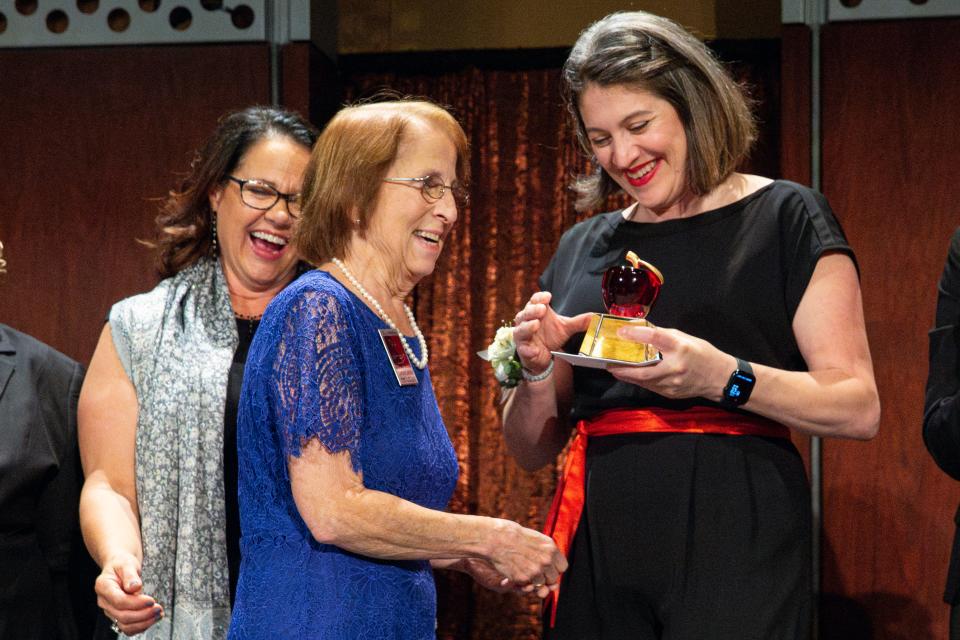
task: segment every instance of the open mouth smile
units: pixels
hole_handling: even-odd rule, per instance
[[[259,256],[266,259],[277,259],[283,254],[289,242],[287,238],[263,231],[254,231],[249,234],[254,252]]]
[[[660,164],[660,160],[653,160],[651,161],[631,168],[624,172],[625,177],[630,184],[635,187],[639,187],[643,186],[652,180]]]
[[[430,243],[439,245],[442,236],[438,233],[422,230],[415,230],[414,235],[423,240]]]

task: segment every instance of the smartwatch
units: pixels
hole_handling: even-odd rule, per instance
[[[737,358],[737,368],[731,375],[722,393],[721,406],[728,409],[734,409],[747,402],[751,394],[755,384],[756,379],[751,366],[747,361]]]

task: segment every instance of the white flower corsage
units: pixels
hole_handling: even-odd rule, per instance
[[[496,379],[502,388],[512,388],[517,386],[522,378],[522,365],[516,353],[516,349],[513,339],[514,326],[502,326],[497,331],[493,340],[486,350],[477,353],[481,358],[490,362]]]

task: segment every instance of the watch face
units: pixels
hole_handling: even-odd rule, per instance
[[[743,400],[744,395],[748,395],[754,384],[754,378],[738,371],[731,376],[726,392],[726,397],[733,402],[739,402]]]

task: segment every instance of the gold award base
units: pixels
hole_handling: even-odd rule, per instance
[[[658,351],[650,345],[623,339],[617,336],[618,329],[625,326],[653,326],[648,320],[640,318],[628,318],[604,314],[594,314],[582,342],[579,353],[585,356],[635,363],[641,363],[657,359]]]

